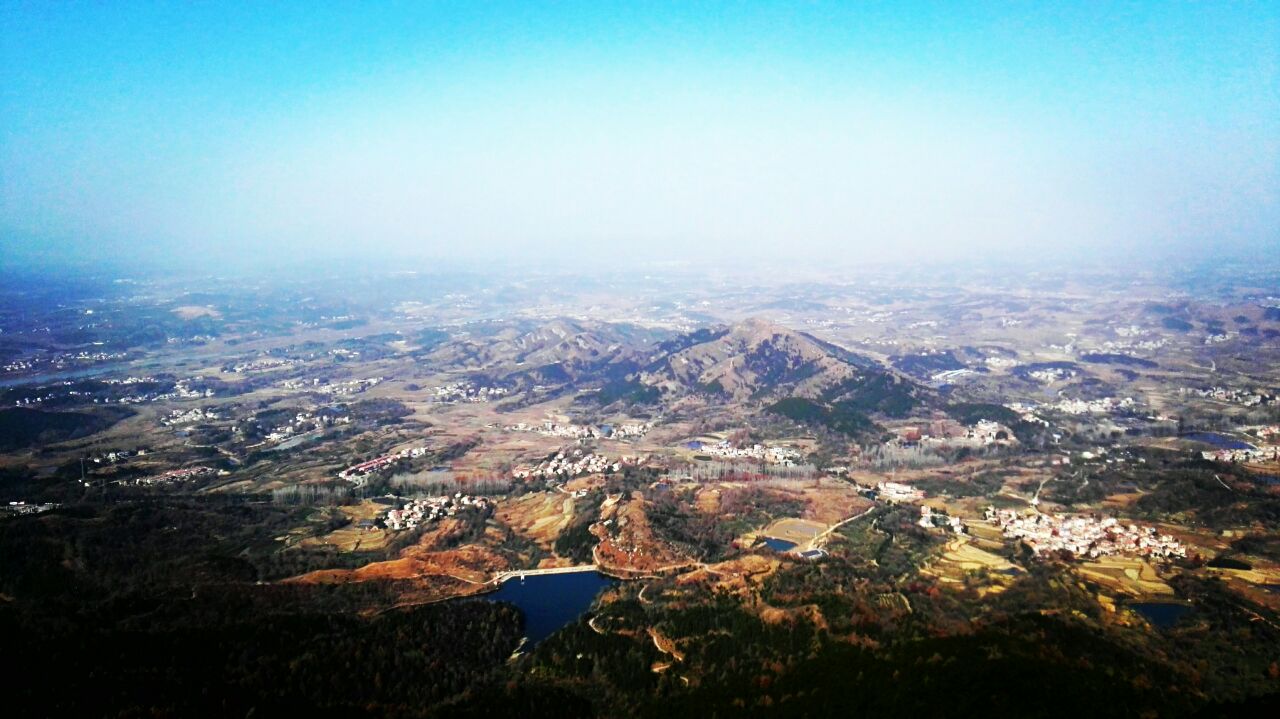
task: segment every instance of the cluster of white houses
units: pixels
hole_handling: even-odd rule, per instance
[[[268,357],[227,365],[222,368],[225,373],[246,373],[287,368],[301,363],[296,359]]]
[[[611,426],[610,438],[615,439],[636,439],[644,437],[652,427],[651,423],[630,422]]]
[[[515,432],[527,432],[539,434],[546,436],[575,439],[601,438],[605,435],[596,427],[588,425],[562,424],[550,421],[546,421],[539,425],[530,425],[523,422],[507,426],[505,430]]]
[[[1051,384],[1055,382],[1071,378],[1077,375],[1075,371],[1063,368],[1056,367],[1034,370],[1029,373],[1030,377],[1044,384]],[[1062,349],[1069,349],[1069,347]]]
[[[195,399],[212,397],[215,393],[210,389],[197,390],[191,388],[191,383],[204,379],[199,376],[193,378],[177,380],[172,391],[163,393],[152,391],[148,391],[109,397],[96,397],[94,392],[74,389],[62,389],[74,386],[75,382],[67,380],[40,387],[44,394],[24,397],[14,401],[14,406],[26,406],[69,397],[83,398],[97,404],[139,404],[179,399]],[[148,376],[132,376],[121,379],[101,379],[102,384],[117,386],[134,386],[158,383],[156,378]]]
[[[877,488],[877,498],[894,503],[923,500],[925,496],[924,491],[904,484],[891,481],[878,483]]]
[[[337,396],[350,395],[362,393],[384,381],[383,377],[368,378],[329,383],[315,388],[316,392]]]
[[[459,511],[484,510],[491,506],[491,501],[487,497],[465,495],[461,493],[456,493],[452,496],[414,499],[408,501],[400,507],[388,511],[384,517],[384,521],[388,529],[395,530],[412,529],[425,522],[437,521],[443,518],[456,515]]]
[[[54,503],[28,503],[24,501],[11,501],[4,505],[0,505],[0,509],[5,513],[15,515],[27,515],[38,514],[49,511],[62,505]]]
[[[1168,344],[1168,340],[1164,338],[1151,339],[1131,341],[1105,341],[1100,345],[1100,349],[1107,352],[1117,352],[1129,354],[1134,357],[1133,351],[1143,351],[1150,352],[1164,348]]]
[[[1022,540],[1038,554],[1048,554],[1065,551],[1077,557],[1096,557],[1120,554],[1143,557],[1170,558],[1186,556],[1186,547],[1169,535],[1159,534],[1153,527],[1122,523],[1114,517],[1098,518],[1093,517],[1039,514],[1023,514],[1007,509],[997,510],[988,506],[984,517],[1000,527],[1006,537]]]
[[[643,437],[651,427],[648,423],[626,423],[615,426],[607,425],[593,425],[561,424],[546,420],[540,425],[531,425],[522,423],[506,426],[507,431],[520,432],[530,432],[548,436],[573,439],[598,439],[603,438],[626,439]]]
[[[305,389],[332,396],[344,396],[362,393],[384,381],[382,377],[368,378],[326,383],[322,384],[320,378],[284,380],[280,385],[283,389],[296,390]]]
[[[109,451],[99,455],[91,457],[89,460],[96,464],[100,464],[105,463],[112,464],[125,461],[133,457],[141,457],[147,455],[148,450],[144,448],[139,448],[133,451],[127,450],[119,450]]]
[[[1240,448],[1226,448],[1201,452],[1204,459],[1226,462],[1243,463],[1252,463],[1273,461],[1280,461],[1280,446],[1271,445],[1267,446]]]
[[[942,447],[963,447],[978,448],[999,445],[1013,444],[1017,441],[1010,429],[995,421],[982,419],[972,425],[964,425],[951,420],[940,420],[901,429],[897,433],[897,437],[889,442],[898,444]]]
[[[1277,395],[1257,390],[1232,389],[1215,386],[1207,389],[1195,388],[1180,388],[1179,393],[1186,395],[1191,395],[1230,403],[1239,404],[1247,407],[1272,405],[1280,401]]]
[[[212,389],[192,389],[191,383],[203,380],[202,375],[187,379],[181,379],[176,382],[172,391],[163,393],[146,392],[118,397],[115,402],[122,404],[140,404],[144,403],[174,400],[210,398],[216,395]],[[131,385],[154,382],[154,378],[146,377],[130,377],[123,380],[104,380],[105,384]],[[94,398],[94,403],[111,403],[110,398]],[[71,394],[80,394],[73,391]]]
[[[605,456],[574,449],[570,454],[563,451],[533,467],[521,467],[513,470],[513,477],[518,479],[539,478],[551,478],[563,476],[617,472],[624,466],[643,464],[644,458],[636,456],[623,456],[615,461]]]
[[[174,410],[160,420],[164,426],[177,426],[217,420],[221,419],[220,415],[211,410],[200,408],[195,408],[185,411],[180,410]]]
[[[1020,414],[1024,420],[1040,423],[1044,423],[1042,419],[1033,413],[1044,410],[1055,411],[1070,415],[1105,414],[1123,413],[1132,411],[1137,407],[1134,399],[1130,397],[1121,398],[1107,397],[1098,399],[1087,400],[1063,398],[1056,402],[1040,404],[1014,402],[1006,405],[1011,409]]]
[[[92,352],[83,351],[76,353],[62,353],[49,358],[41,357],[34,357],[15,360],[0,366],[0,373],[15,373],[35,370],[46,364],[56,369],[62,369],[71,363],[96,362],[104,362],[125,359],[129,356],[127,352]]]
[[[1045,409],[1051,409],[1067,414],[1075,415],[1092,414],[1109,414],[1132,411],[1135,407],[1135,400],[1130,397],[1120,398],[1105,397],[1095,400],[1085,400],[1065,398],[1055,403],[1044,405]]]
[[[260,444],[276,444],[297,435],[331,426],[337,424],[347,424],[352,420],[348,415],[318,414],[308,411],[298,413],[289,421],[272,429]],[[239,426],[236,431],[242,431]]]
[[[960,517],[952,516],[941,513],[936,513],[927,505],[920,506],[921,516],[918,525],[926,529],[938,527],[945,527],[957,534],[961,534],[965,533],[965,527],[963,522]]]
[[[702,453],[714,456],[728,458],[761,460],[771,464],[792,465],[801,457],[800,452],[792,448],[786,447],[755,444],[749,447],[737,447],[726,441],[722,441],[715,444],[698,444],[692,448]]]
[[[456,382],[450,384],[438,386],[433,388],[435,402],[447,403],[466,402],[471,403],[484,403],[507,395],[509,390],[501,387],[479,386],[471,382]]]

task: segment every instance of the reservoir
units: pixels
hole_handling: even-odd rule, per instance
[[[786,552],[792,550],[797,546],[795,543],[784,540],[771,537],[764,537],[762,542],[771,549],[778,552]]]
[[[620,581],[593,571],[529,576],[522,580],[518,577],[505,581],[497,591],[477,597],[487,601],[503,601],[515,605],[525,618],[524,634],[531,645],[535,645],[562,627],[574,621],[588,609],[601,591]]]
[[[0,379],[0,388],[7,388],[27,385],[36,386],[45,386],[56,382],[91,378],[108,373],[119,368],[119,365],[95,365],[89,367],[56,371],[35,375],[17,376]]]
[[[1192,611],[1192,607],[1188,605],[1164,602],[1144,602],[1129,604],[1128,607],[1139,613],[1158,629],[1165,629],[1171,627],[1182,617]]]
[[[1256,449],[1253,445],[1231,437],[1222,434],[1210,432],[1191,432],[1181,436],[1182,439],[1206,443],[1211,445],[1220,449]]]

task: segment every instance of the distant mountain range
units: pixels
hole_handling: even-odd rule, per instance
[[[434,346],[422,359],[445,368],[472,370],[518,388],[551,387],[566,391],[598,390],[594,398],[600,403],[657,404],[694,395],[727,402],[749,403],[804,422],[824,424],[847,434],[875,427],[870,415],[901,417],[934,400],[930,391],[870,359],[813,336],[757,317],[731,325],[708,328],[678,335],[628,325],[557,320],[540,325],[501,325]]]
[[[526,323],[505,324],[471,331],[465,336],[436,345],[419,356],[423,361],[446,369],[472,370],[515,385],[532,384],[549,385],[576,384],[625,375],[638,369],[645,357],[644,350],[671,336],[669,332],[656,331],[625,324],[599,323],[587,324],[564,319],[558,319],[537,325]]]
[[[780,395],[816,396],[825,388],[848,380],[878,366],[875,362],[812,336],[760,319],[749,319],[729,327],[693,333],[666,347],[643,368],[635,379],[668,395],[701,392],[740,401]]]

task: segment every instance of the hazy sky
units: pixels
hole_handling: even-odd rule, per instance
[[[1210,247],[1280,256],[1280,2],[1240,3],[764,3],[398,3],[374,8],[368,3],[16,3],[3,0],[0,43],[0,250],[9,257],[191,257],[194,262],[368,256],[499,258],[703,257],[717,255],[851,262],[985,254],[1034,257],[1067,245],[1090,252],[1138,255]]]

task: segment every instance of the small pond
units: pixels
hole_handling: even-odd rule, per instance
[[[1226,435],[1210,432],[1191,432],[1181,436],[1181,439],[1205,443],[1221,449],[1255,449],[1254,445]]]
[[[1142,602],[1127,605],[1129,608],[1139,613],[1157,628],[1164,629],[1171,627],[1183,617],[1193,611],[1193,607],[1189,605],[1166,602]]]
[[[780,539],[771,537],[764,537],[762,542],[771,549],[778,552],[787,552],[793,549],[797,546],[795,543]]]

